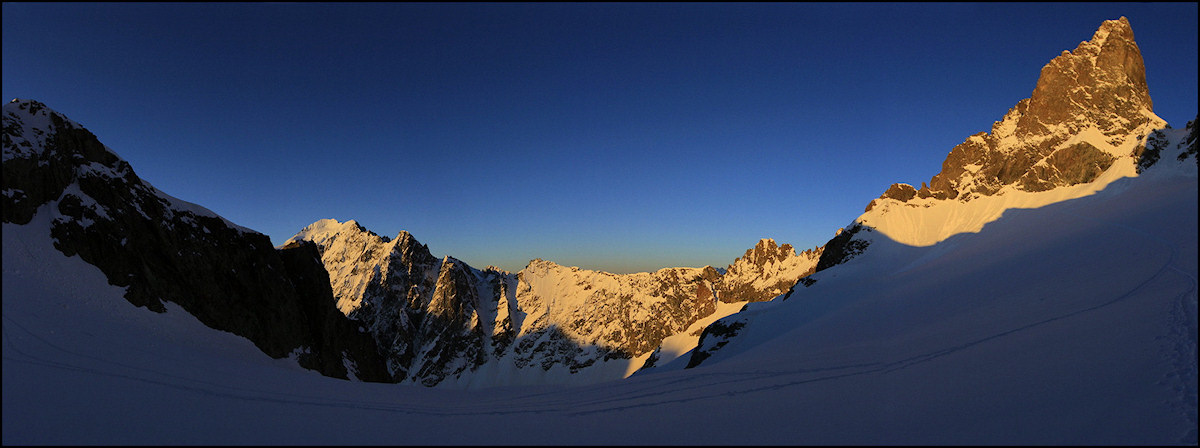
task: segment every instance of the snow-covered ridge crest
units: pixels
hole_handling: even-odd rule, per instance
[[[3,136],[3,162],[16,157],[28,157],[37,156],[46,149],[47,132],[53,128],[52,114],[57,115],[60,121],[73,128],[82,128],[83,126],[76,122],[56,113],[42,103],[34,100],[17,98],[3,106],[4,121]]]
[[[23,176],[27,170],[24,161],[30,161],[38,167],[65,170],[59,175],[76,181],[80,178],[118,179],[148,193],[160,201],[171,214],[187,221],[193,219],[187,215],[221,219],[228,227],[241,232],[259,233],[238,225],[202,206],[176,198],[163,192],[134,174],[129,164],[107,146],[100,143],[84,145],[90,153],[58,154],[48,154],[62,145],[53,139],[62,137],[58,133],[77,132],[82,134],[84,139],[96,139],[83,126],[37,101],[26,99],[14,99],[3,106],[3,162],[9,167],[5,171],[6,176]],[[31,205],[39,205],[46,200],[58,198],[52,191],[31,192],[6,186],[4,193],[6,198],[13,201],[13,206],[26,209]],[[135,203],[134,207],[145,215],[140,205]],[[95,209],[96,214],[105,214],[104,210]],[[52,163],[59,166],[49,168]]]

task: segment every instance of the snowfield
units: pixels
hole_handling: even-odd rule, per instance
[[[746,323],[737,336],[697,368],[683,370],[688,354],[626,379],[581,386],[540,385],[461,390],[343,381],[302,369],[291,359],[269,360],[248,340],[207,328],[176,306],[163,315],[131,306],[97,268],[56,251],[48,232],[57,204],[43,206],[29,225],[3,224],[3,444],[1003,444],[1197,444],[1197,180],[1194,159],[1180,163],[1166,156],[1143,176],[1116,179],[1097,193],[1032,209],[1009,210],[974,233],[962,233],[926,247],[902,244],[873,231],[871,249],[846,263],[816,274],[812,287],[799,286],[789,299],[756,304],[730,318]]]

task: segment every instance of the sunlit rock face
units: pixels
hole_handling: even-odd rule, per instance
[[[439,261],[406,231],[394,239],[378,236],[353,221],[321,220],[303,229],[289,241],[312,241],[320,249],[339,309],[365,326],[388,355],[389,371],[402,381],[431,386],[450,380],[469,383],[477,371],[510,370],[526,376],[555,369],[572,374],[609,364],[598,378],[617,379],[633,371],[668,337],[681,333],[701,319],[714,313],[719,302],[732,303],[770,300],[789,291],[798,279],[812,272],[819,257],[819,248],[796,253],[789,244],[777,245],[773,239],[761,240],[722,272],[712,268],[668,268],[654,272],[619,274],[580,269],[536,258],[516,274],[489,267],[481,271],[448,256]]]
[[[1072,51],[1065,51],[1043,67],[1031,96],[1018,102],[990,131],[973,135],[952,149],[943,163],[941,171],[912,195],[911,186],[896,184],[880,197],[906,202],[914,197],[968,201],[974,198],[993,195],[1008,185],[1020,191],[1036,192],[1093,181],[1119,158],[1129,155],[1128,147],[1154,129],[1163,127],[1166,123],[1155,115],[1146,82],[1144,64],[1128,20],[1123,18],[1104,22],[1089,41],[1082,42]],[[1081,142],[1077,137],[1085,134],[1092,137]]]
[[[1014,208],[1036,208],[1093,194],[1119,179],[1140,174],[1169,164],[1178,176],[1191,163],[1199,164],[1195,120],[1182,129],[1172,129],[1153,113],[1141,56],[1127,18],[1105,21],[1091,39],[1051,60],[1043,69],[1031,97],[1019,101],[991,130],[970,136],[950,151],[939,173],[919,189],[897,182],[867,205],[865,212],[823,246],[815,274],[800,280],[803,286],[819,284],[825,274],[835,278],[839,272],[826,270],[861,258],[885,259],[903,246],[929,246],[944,242],[949,250],[973,240],[945,241],[952,235],[976,231]],[[685,367],[699,367],[754,328],[757,319],[769,313],[730,314],[705,328]],[[925,254],[936,255],[940,249],[929,249]],[[1012,241],[1014,247],[1028,243]]]
[[[1105,21],[1089,41],[1081,42],[1074,51],[1064,52],[1044,66],[1030,98],[1021,101],[993,126],[990,134],[976,135],[951,150],[940,173],[932,178],[929,184],[930,195],[954,198],[962,195],[964,200],[974,195],[991,195],[1007,184],[1024,191],[1040,191],[1092,181],[1119,157],[1127,155],[1110,149],[1126,147],[1153,129],[1164,127],[1166,122],[1155,116],[1146,82],[1143,61],[1128,20],[1123,17],[1118,20]],[[1071,142],[1071,137],[1090,131],[1098,133],[1100,142]]]
[[[762,239],[751,249],[729,266],[717,285],[717,291],[722,301],[728,303],[747,301],[752,302],[766,301],[787,293],[798,280],[814,272],[823,247],[808,249],[797,254],[790,244],[777,245],[773,239]]]
[[[865,212],[846,228],[861,226],[868,231],[841,237],[836,247],[861,253],[870,238],[880,235],[899,243],[915,246],[933,245],[959,233],[976,232],[1012,208],[1034,208],[1090,194],[1123,177],[1137,175],[1139,160],[1154,131],[1166,128],[1166,122],[1154,114],[1146,82],[1143,61],[1127,18],[1105,21],[1088,41],[1081,42],[1073,51],[1064,51],[1043,67],[1030,97],[1017,102],[989,131],[973,134],[949,151],[939,173],[918,188],[905,184],[894,184],[866,206]],[[826,252],[820,270],[854,258],[852,253]]]
[[[312,245],[274,249],[267,236],[234,225],[206,209],[166,195],[138,177],[130,166],[79,124],[35,101],[14,100],[3,107],[3,159],[4,223],[27,224],[36,213],[51,213],[49,233],[55,240],[55,247],[68,256],[78,256],[103,271],[110,284],[126,288],[125,298],[134,305],[165,313],[165,302],[175,303],[209,327],[243,336],[274,358],[294,356],[301,365],[333,377],[378,381],[391,381],[383,368],[382,357],[370,338],[334,308],[327,276]]]

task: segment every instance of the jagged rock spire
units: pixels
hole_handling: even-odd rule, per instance
[[[942,170],[913,194],[913,186],[894,184],[881,198],[908,202],[912,197],[969,200],[974,197],[989,196],[1010,185],[1021,191],[1043,191],[1092,181],[1120,158],[1131,154],[1141,137],[1167,124],[1153,113],[1142,57],[1127,18],[1104,21],[1089,41],[1082,42],[1072,51],[1064,51],[1043,67],[1031,96],[1018,102],[1001,120],[994,123],[990,131],[973,135],[952,149],[942,165]],[[866,210],[871,210],[878,201],[871,201]]]
[[[1017,122],[1016,135],[1021,136],[1044,133],[1047,127],[1058,124],[1075,125],[1090,124],[1079,120],[1092,119],[1098,121],[1101,129],[1110,128],[1105,121],[1112,115],[1130,120],[1131,126],[1145,120],[1138,116],[1141,110],[1152,111],[1152,105],[1146,81],[1144,63],[1128,20],[1122,16],[1119,20],[1106,20],[1094,34],[1091,40],[1082,42],[1071,52],[1065,51],[1042,68],[1036,87],[1029,98],[1028,107]],[[1127,127],[1113,131],[1132,129]]]

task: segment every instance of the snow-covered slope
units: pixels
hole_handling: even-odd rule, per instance
[[[3,233],[3,443],[196,444],[651,444],[1196,444],[1196,363],[1197,183],[1193,158],[1180,163],[1166,156],[1142,176],[1116,181],[1097,194],[1031,210],[1013,210],[975,234],[962,234],[934,246],[918,247],[876,241],[860,258],[816,274],[816,284],[798,288],[788,300],[751,304],[739,335],[697,368],[678,369],[681,359],[621,380],[574,387],[536,386],[463,391],[340,381],[261,356],[246,340],[208,330],[184,313],[151,314],[129,306],[96,268],[56,251],[44,226],[4,224]]]

